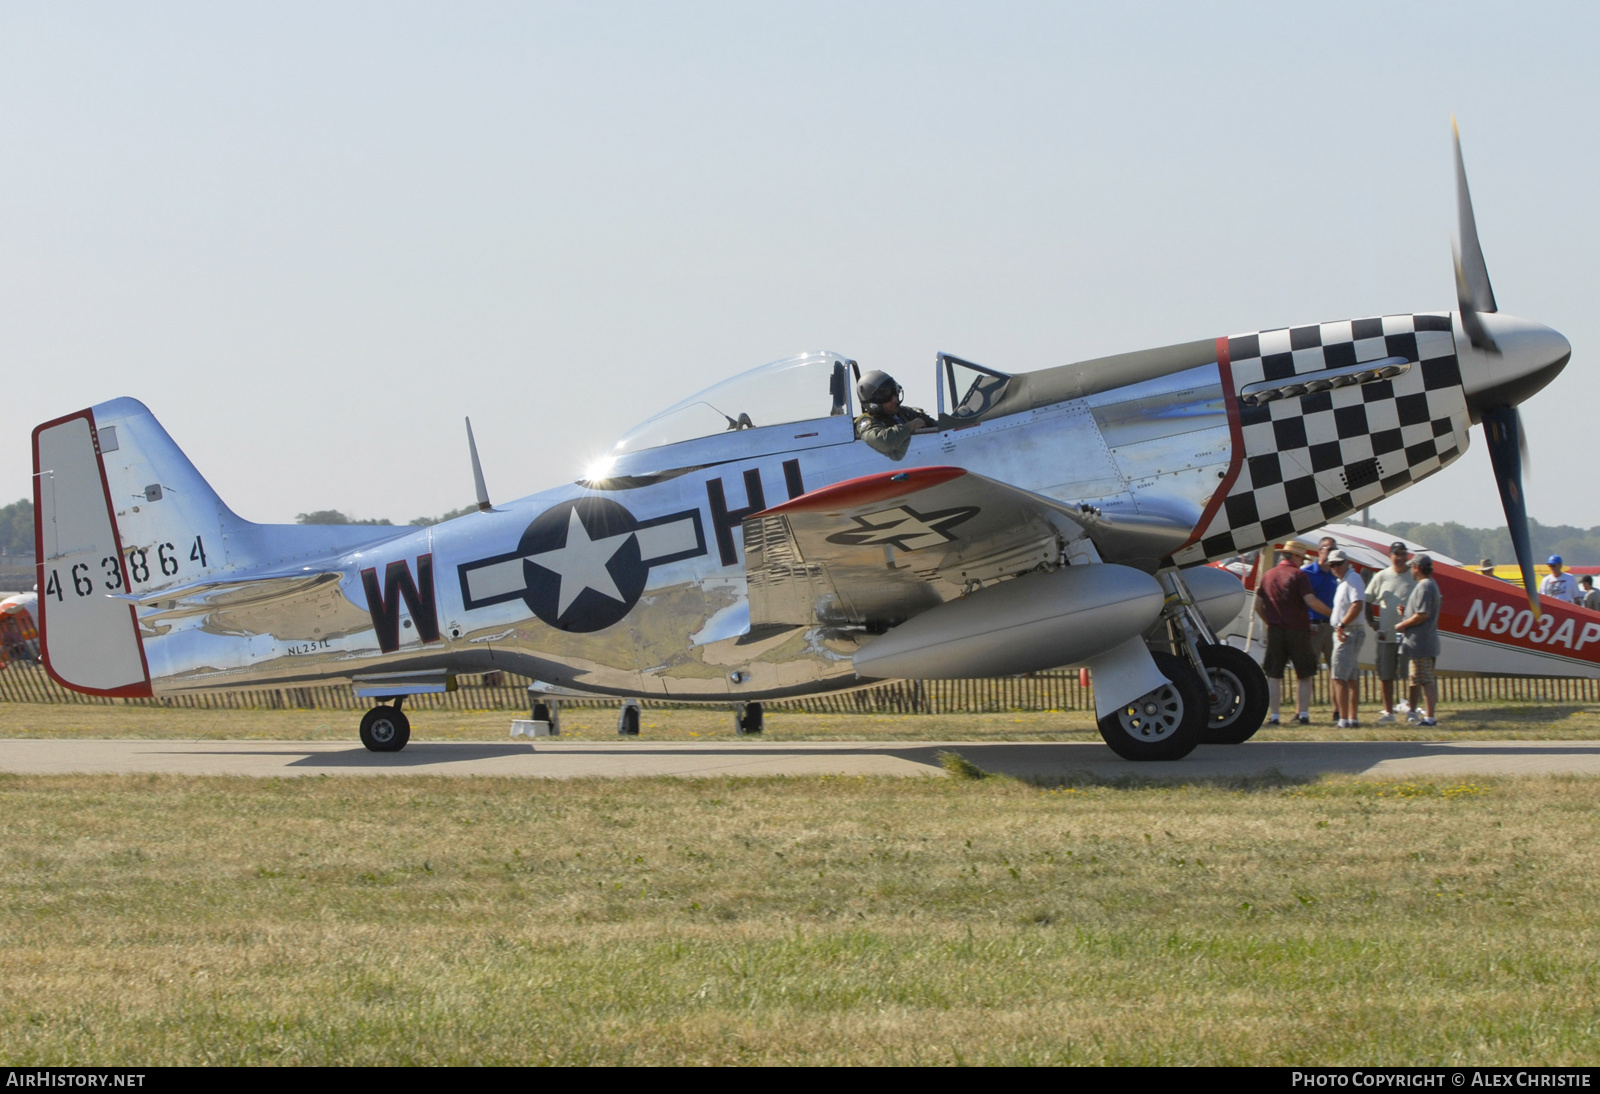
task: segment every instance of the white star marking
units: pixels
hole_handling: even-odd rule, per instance
[[[629,532],[592,541],[575,508],[571,510],[565,546],[548,552],[527,556],[528,560],[545,569],[557,574],[560,579],[557,617],[562,616],[584,589],[590,589],[619,602],[626,602],[606,566],[633,533]]]

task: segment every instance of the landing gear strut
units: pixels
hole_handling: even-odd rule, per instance
[[[1209,701],[1209,716],[1201,743],[1237,744],[1249,739],[1264,721],[1268,707],[1267,681],[1259,665],[1246,653],[1220,643],[1178,570],[1169,570],[1156,574],[1167,595],[1162,614],[1173,651],[1202,678]]]
[[[762,704],[758,701],[744,704],[740,704],[735,707],[736,725],[736,736],[762,735],[764,727],[764,716]]]
[[[359,732],[362,743],[369,750],[376,752],[398,752],[409,742],[410,730],[409,721],[400,708],[404,697],[392,697],[392,705],[380,705],[369,710],[362,719]]]

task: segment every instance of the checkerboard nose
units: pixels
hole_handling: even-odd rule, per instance
[[[1498,354],[1472,346],[1461,327],[1457,316],[1456,344],[1462,367],[1462,380],[1473,419],[1481,420],[1483,410],[1499,406],[1515,406],[1538,392],[1559,374],[1570,358],[1571,345],[1562,334],[1544,325],[1503,313],[1480,313],[1477,319],[1487,330],[1500,350]]]

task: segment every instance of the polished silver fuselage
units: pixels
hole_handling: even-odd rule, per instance
[[[301,585],[286,577],[281,599],[236,610],[191,601],[162,608],[158,584],[134,585],[151,688],[158,695],[202,689],[357,682],[391,674],[517,672],[560,691],[698,701],[752,701],[860,686],[851,657],[884,627],[835,619],[803,625],[752,622],[742,518],[818,487],[900,468],[954,466],[1078,508],[1102,559],[1152,570],[1230,555],[1328,522],[1442,468],[1465,451],[1471,422],[1451,314],[1433,313],[1257,332],[1017,376],[993,413],[915,436],[904,459],[895,463],[856,438],[850,414],[721,433],[616,456],[602,478],[568,484],[482,512],[301,562]],[[905,554],[885,544],[879,566],[906,566]],[[241,555],[241,571],[275,561]],[[1351,379],[1351,367],[1388,363]]]

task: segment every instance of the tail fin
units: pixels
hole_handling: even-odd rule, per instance
[[[240,519],[222,501],[147,408],[134,398],[119,398],[45,424],[34,430],[36,543],[39,564],[40,632],[46,665],[57,680],[75,689],[103,694],[146,695],[151,693],[143,642],[132,600],[147,601],[162,591],[304,560],[328,558],[412,530],[366,526],[259,525]]]
[[[245,524],[222,501],[147,408],[135,398],[120,398],[96,406],[91,410],[99,440],[103,472],[129,578],[128,592],[139,594],[171,584],[188,584],[229,568],[230,533]]]

